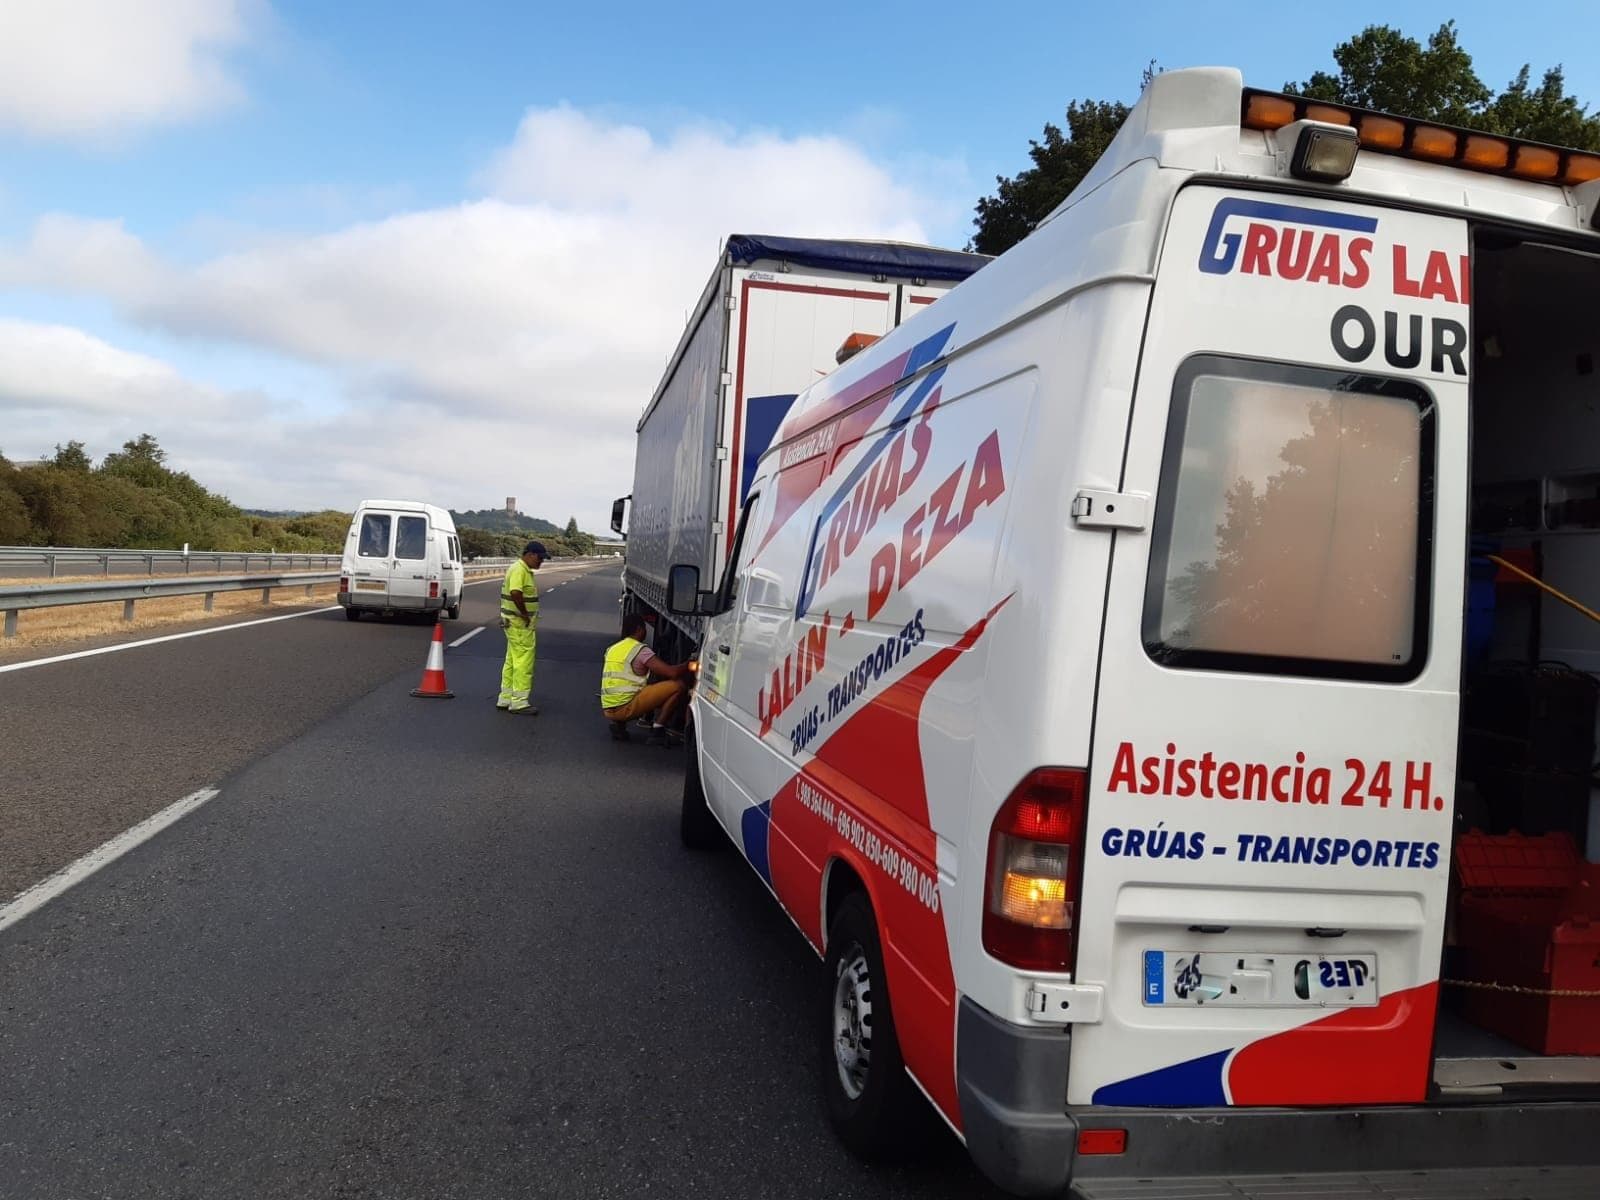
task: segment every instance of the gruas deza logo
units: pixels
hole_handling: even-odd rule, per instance
[[[1374,217],[1240,198],[1225,198],[1216,205],[1200,252],[1199,269],[1204,273],[1220,275],[1239,273],[1353,288],[1363,288],[1371,278],[1371,259],[1378,222]]]

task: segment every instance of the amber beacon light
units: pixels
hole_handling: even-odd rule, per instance
[[[1561,186],[1576,186],[1600,179],[1600,154],[1539,144],[1298,97],[1249,89],[1245,90],[1240,124],[1248,130],[1277,131],[1299,122],[1309,122],[1298,137],[1290,169],[1297,177],[1325,181],[1346,178],[1358,149]],[[1332,174],[1346,155],[1350,164],[1341,176]]]

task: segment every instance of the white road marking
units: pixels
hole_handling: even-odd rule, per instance
[[[0,666],[0,674],[170,642],[331,612],[339,610],[339,605],[224,625],[74,652]]]
[[[204,788],[179,800],[139,823],[37,884],[25,890],[0,909],[0,932],[14,925],[131,850],[206,803],[220,793],[217,788]]]
[[[10,664],[0,665],[1,674],[192,638],[336,611],[342,606],[335,605],[321,608],[178,633],[57,655]],[[482,583],[501,582],[498,578],[492,576],[484,579],[468,581],[464,586],[471,587]],[[566,571],[582,568],[558,568]]]
[[[462,636],[449,643],[449,648],[454,648],[458,647],[484,631],[485,626],[480,626],[471,630]]]

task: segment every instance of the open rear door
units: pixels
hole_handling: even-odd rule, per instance
[[[1196,186],[1178,196],[1152,302],[1121,490],[1152,498],[1145,528],[1119,531],[1113,552],[1097,705],[1076,980],[1105,987],[1104,1019],[1075,1027],[1068,1096],[1073,1104],[1188,1106],[1418,1102],[1427,1094],[1448,872],[1458,713],[1466,456],[1466,231],[1462,221],[1311,198],[1251,195]]]

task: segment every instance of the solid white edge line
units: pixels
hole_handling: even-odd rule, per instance
[[[483,632],[486,626],[478,626],[455,640],[449,643],[449,648],[457,648],[474,637]]]
[[[0,665],[0,674],[166,643],[335,611],[342,606],[336,605],[309,610],[173,634],[8,664]],[[481,583],[500,582],[495,577],[470,581],[463,586],[474,586]],[[563,568],[571,571],[579,568]]]
[[[310,610],[151,638],[4,665],[0,665],[0,674],[176,641],[330,612],[338,610],[341,606],[335,605]]]
[[[177,801],[142,821],[40,882],[25,890],[0,909],[0,932],[14,925],[131,850],[200,807],[220,793],[218,788],[204,788]]]

